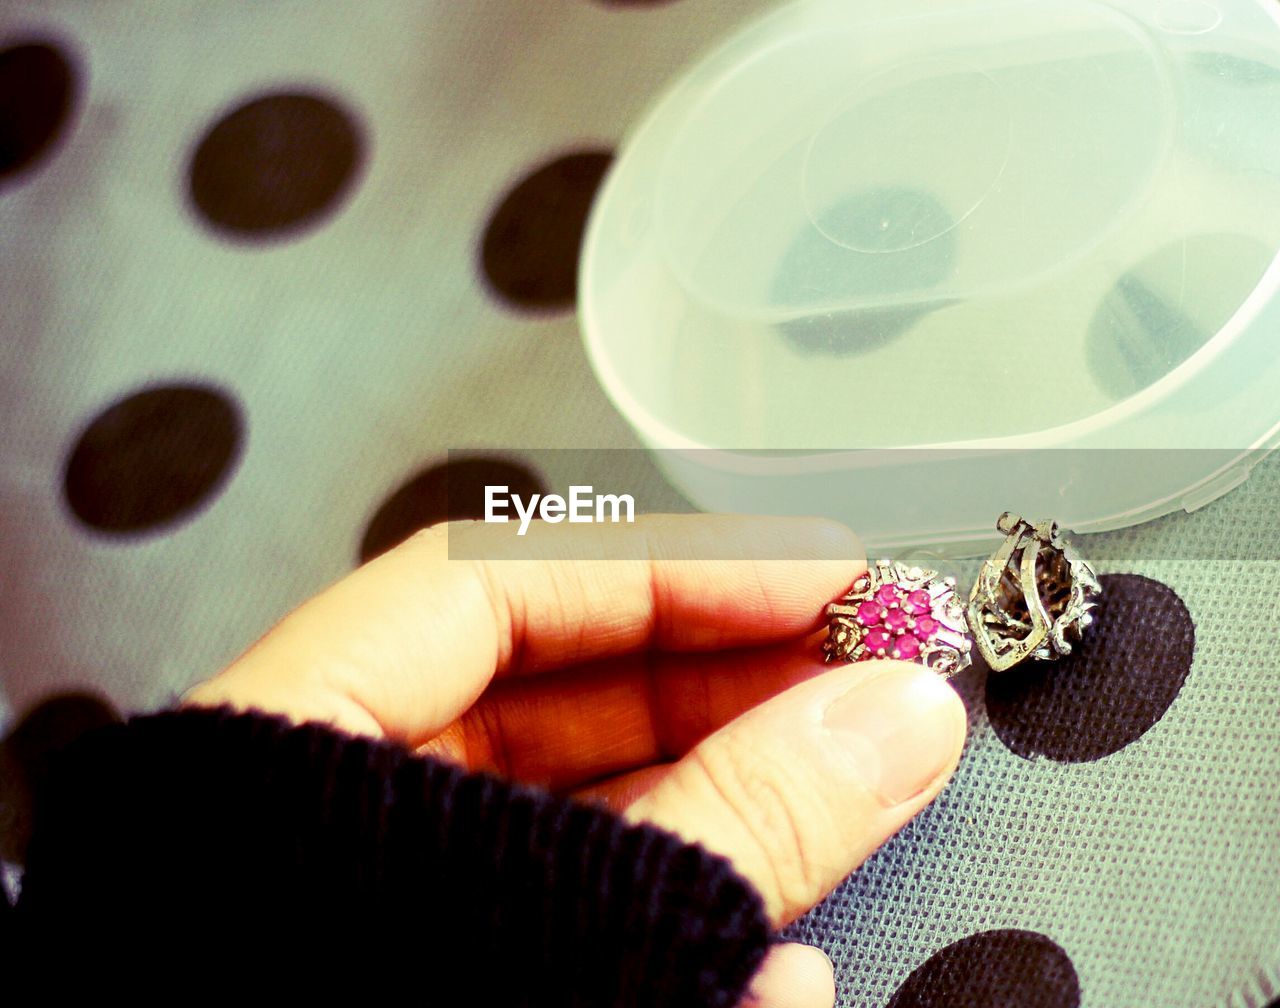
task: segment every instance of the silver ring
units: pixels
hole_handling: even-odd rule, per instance
[[[827,606],[828,636],[823,645],[826,660],[851,662],[879,658],[895,658],[920,662],[948,679],[971,665],[971,637],[967,629],[964,606],[955,593],[955,578],[938,578],[938,572],[882,558],[856,580],[844,597]]]
[[[1002,671],[1027,659],[1052,660],[1071,653],[1092,621],[1091,611],[1101,598],[1102,588],[1093,569],[1059,531],[1056,522],[1046,520],[1033,525],[1015,514],[1006,511],[995,525],[1007,538],[982,566],[968,601],[968,626],[980,653],[992,671]]]

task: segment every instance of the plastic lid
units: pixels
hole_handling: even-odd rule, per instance
[[[1253,448],[1271,444],[1280,419],[1280,264],[1280,10],[1272,0],[1010,0],[811,0],[791,4],[737,34],[693,69],[664,96],[626,146],[597,205],[587,239],[581,300],[586,344],[602,383],[648,445],[736,450],[1091,446]]]

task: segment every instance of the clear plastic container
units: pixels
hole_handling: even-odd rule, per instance
[[[1239,482],[1280,429],[1280,14],[1274,0],[799,0],[738,32],[673,85],[627,142],[596,205],[586,239],[580,301],[587,352],[605,389],[678,487],[706,509],[830,514],[855,524],[875,545],[961,544],[987,538],[1000,511],[1052,516],[1081,530],[1110,528],[1202,503]]]

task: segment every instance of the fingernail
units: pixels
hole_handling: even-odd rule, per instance
[[[959,744],[958,734],[964,731],[958,696],[938,675],[922,667],[893,669],[869,674],[831,704],[825,715],[825,725],[851,759],[855,772],[887,808],[903,803],[922,793],[947,769]]]
[[[821,948],[806,945],[801,947],[811,951],[804,952],[813,964],[813,970],[823,977],[830,977],[834,982],[835,970],[833,962],[828,954]]]
[[[820,1005],[833,1006],[836,997],[834,969],[830,959],[821,949],[804,944],[783,942],[773,945],[760,969],[752,980],[750,995],[742,1002],[742,1006],[768,1006],[774,1008],[803,1005],[809,1008]]]

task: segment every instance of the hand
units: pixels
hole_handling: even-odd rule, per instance
[[[815,638],[823,608],[866,568],[860,544],[845,527],[822,520],[693,515],[645,517],[628,526],[543,526],[521,541],[523,559],[481,562],[449,559],[449,545],[477,544],[505,527],[458,522],[425,530],[300,607],[220,676],[191,690],[187,703],[254,708],[396,741],[468,767],[606,802],[630,819],[654,823],[726,856],[761,893],[775,928],[807,911],[938,793],[955,767],[967,723],[960,699],[941,679],[921,666],[888,660],[824,667]],[[830,1008],[835,983],[826,957],[804,945],[776,946],[755,980],[748,1003],[776,1008]],[[748,560],[763,555],[793,556],[790,560]]]

